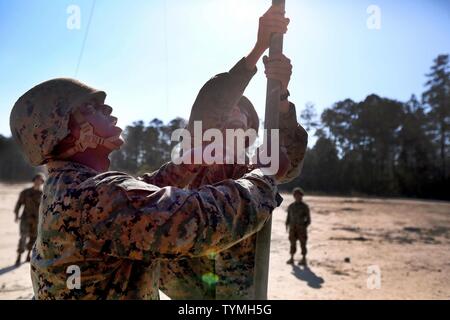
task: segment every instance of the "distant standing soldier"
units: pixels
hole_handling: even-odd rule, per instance
[[[44,176],[41,174],[37,174],[32,180],[33,186],[22,191],[17,202],[14,210],[16,223],[20,220],[20,238],[17,250],[18,254],[16,262],[16,266],[19,266],[21,262],[21,256],[27,246],[28,253],[26,259],[28,263],[30,260],[30,254],[37,235],[37,228],[39,209],[42,193],[42,186],[44,182]],[[19,219],[19,212],[22,205],[24,208],[22,214]]]
[[[295,188],[293,191],[295,202],[289,205],[288,209],[288,213],[286,223],[286,227],[289,233],[290,249],[291,258],[286,262],[289,264],[294,264],[294,256],[297,250],[296,243],[299,239],[301,247],[301,252],[303,257],[299,264],[300,265],[306,265],[307,263],[306,259],[307,251],[307,228],[311,223],[310,210],[308,205],[303,201],[304,191],[300,188]]]

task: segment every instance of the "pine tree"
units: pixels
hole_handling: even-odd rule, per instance
[[[439,153],[441,176],[442,179],[446,179],[449,173],[447,169],[449,158],[448,151],[450,124],[450,76],[449,55],[440,55],[434,60],[434,64],[431,68],[431,72],[427,76],[428,80],[426,84],[427,89],[423,95],[423,102],[429,109],[428,116],[429,116],[436,142],[439,146]]]

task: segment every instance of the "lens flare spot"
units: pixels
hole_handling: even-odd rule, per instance
[[[207,274],[202,275],[202,281],[207,284],[211,286],[215,285],[219,281],[219,277],[215,274],[211,273],[207,273]]]

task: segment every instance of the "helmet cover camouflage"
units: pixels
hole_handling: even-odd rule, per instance
[[[187,127],[189,131],[193,132],[194,122],[201,121],[203,130],[215,128],[216,129],[220,129],[226,121],[226,118],[234,105],[225,105],[229,101],[222,96],[230,90],[229,78],[226,73],[222,73],[209,80],[201,89],[191,110]],[[241,109],[241,111],[245,112],[248,118],[249,128],[254,128],[258,133],[259,127],[259,119],[256,111],[250,100],[243,95],[237,103],[237,104]],[[224,105],[224,100],[226,101]]]
[[[191,111],[191,114],[188,123],[187,128],[192,134],[194,131],[194,122],[202,122],[202,130],[215,129],[220,129],[226,121],[226,118],[231,110],[223,110],[219,104],[214,106],[212,106],[206,103],[197,103],[197,100]],[[253,105],[247,97],[242,96],[237,104],[241,111],[247,116],[248,124],[248,129],[254,129],[257,136],[259,128],[259,117]],[[252,146],[256,139],[256,137],[252,137],[250,140],[246,141],[246,147]],[[205,87],[201,90],[205,90]]]
[[[15,104],[11,112],[10,119],[10,127],[13,136],[22,149],[29,162],[35,166],[44,164],[52,158],[52,151],[70,132],[68,126],[70,116],[74,109],[82,104],[96,98],[98,103],[104,103],[106,96],[105,92],[99,91],[73,79],[61,78],[47,81],[36,86],[24,94]]]
[[[221,107],[212,108],[211,105],[205,104],[200,103],[193,106],[187,127],[191,131],[193,131],[194,123],[198,121],[202,122],[202,128],[205,130],[213,128],[221,128],[229,111],[224,111]],[[237,105],[238,105],[242,112],[246,113],[248,120],[249,128],[253,128],[257,133],[259,129],[259,118],[257,113],[253,105],[247,97],[242,96]]]
[[[243,95],[238,103],[238,105],[243,113],[244,112],[247,116],[248,122],[248,126],[249,128],[253,128],[257,133],[259,129],[259,118],[257,113],[253,105],[250,100],[246,97],[244,96]]]

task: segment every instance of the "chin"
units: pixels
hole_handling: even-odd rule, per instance
[[[123,145],[125,142],[121,136],[119,139],[118,139],[114,142],[118,147],[119,150]]]

